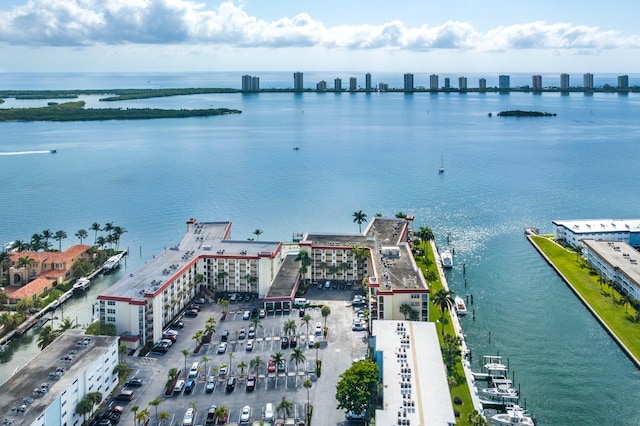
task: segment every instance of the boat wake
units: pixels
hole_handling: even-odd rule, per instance
[[[0,152],[0,156],[24,155],[39,154],[47,154],[51,153],[51,150],[40,150],[36,151],[28,151],[8,152]]]

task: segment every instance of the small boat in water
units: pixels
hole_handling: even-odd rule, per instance
[[[442,265],[445,268],[452,268],[453,266],[453,258],[451,253],[449,250],[445,250],[441,255],[441,259]]]
[[[517,400],[519,397],[517,390],[507,385],[499,385],[497,386],[479,390],[483,395],[491,398],[500,400],[502,399]]]
[[[441,164],[439,168],[438,167],[438,172],[439,174],[444,173],[445,170],[443,161],[443,157],[441,155]]]
[[[103,266],[102,271],[103,269],[103,273],[108,273],[115,269],[117,269],[120,265],[120,261],[124,255],[125,251],[118,254],[113,256],[112,256],[107,260]]]
[[[53,154],[57,153],[57,150],[55,149],[50,149],[50,150],[49,152]]]
[[[459,316],[464,316],[468,313],[465,302],[462,297],[458,296],[457,295],[454,299],[455,306],[456,312]]]
[[[90,279],[85,277],[81,277],[83,278],[78,279],[76,283],[73,286],[73,290],[85,290],[89,287],[90,283]]]
[[[525,414],[525,410],[518,405],[508,406],[506,413],[493,415],[492,420],[499,424],[504,425],[512,425],[535,426],[535,420],[529,416]]]

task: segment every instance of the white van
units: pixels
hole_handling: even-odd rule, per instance
[[[198,376],[198,372],[199,364],[198,362],[194,362],[191,367],[190,371],[189,372],[189,378],[194,378]]]
[[[179,393],[183,391],[185,384],[185,380],[181,379],[177,381],[174,387],[174,393]]]
[[[267,422],[273,422],[274,420],[274,407],[272,403],[267,403],[265,407],[264,417],[264,421]]]
[[[305,298],[295,298],[294,301],[294,306],[303,307],[305,307],[309,305],[309,301]]]

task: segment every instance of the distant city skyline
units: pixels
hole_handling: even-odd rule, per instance
[[[255,0],[222,1],[218,0],[151,0],[132,2],[117,0],[4,0],[0,6],[0,50],[7,59],[0,64],[0,72],[77,71],[111,72],[266,71],[359,69],[368,72],[402,72],[427,69],[432,74],[455,69],[462,73],[586,73],[608,73],[631,74],[640,69],[640,33],[635,18],[640,13],[640,1],[620,0],[609,8],[572,0],[561,2],[542,0],[535,2],[497,0],[489,4],[464,0],[428,4],[419,0],[407,0],[400,5],[380,0],[354,0],[349,2],[301,0],[275,0],[267,2]]]

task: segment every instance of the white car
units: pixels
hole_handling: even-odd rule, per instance
[[[312,349],[315,343],[315,337],[313,335],[309,335],[308,342],[308,347]]]
[[[246,309],[243,313],[243,320],[248,320],[250,319],[251,311],[247,310]]]
[[[227,348],[227,342],[221,342],[218,347],[217,353],[219,354],[223,354],[226,352]]]
[[[248,340],[245,345],[245,350],[248,351],[252,351],[254,346],[254,341],[252,340]]]
[[[244,406],[242,409],[239,420],[240,423],[249,423],[251,415],[251,407],[249,406]]]
[[[191,426],[193,423],[194,412],[193,408],[189,408],[185,413],[182,424],[184,426]]]
[[[323,331],[322,324],[319,322],[318,321],[315,327],[315,335],[317,336],[321,336]]]

